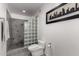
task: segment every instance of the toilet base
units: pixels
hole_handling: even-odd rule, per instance
[[[36,51],[32,52],[32,56],[43,56],[44,55],[43,51],[39,50],[40,51]]]

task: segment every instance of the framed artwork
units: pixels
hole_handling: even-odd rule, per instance
[[[77,18],[79,18],[79,3],[61,3],[60,5],[51,10],[47,12],[46,13],[46,24],[59,22],[62,21],[71,20]]]

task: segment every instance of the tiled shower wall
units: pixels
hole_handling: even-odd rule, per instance
[[[28,22],[25,22],[24,27],[24,46],[26,47],[32,44],[37,44],[38,43],[37,38],[37,19],[32,19],[28,20]]]
[[[24,46],[24,21],[19,19],[14,19],[12,17],[9,21],[9,25],[10,35],[10,40],[9,38],[7,43],[8,43],[7,47],[8,45],[8,50],[19,48]]]
[[[17,43],[22,43],[24,40],[24,32],[23,34],[24,30],[24,21],[22,20],[16,19],[12,19],[12,32],[13,36],[12,34],[14,40],[12,41],[16,44]]]

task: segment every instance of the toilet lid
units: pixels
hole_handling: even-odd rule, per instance
[[[31,45],[27,48],[32,51],[40,49],[44,48],[43,47],[37,44],[32,44],[34,45]]]

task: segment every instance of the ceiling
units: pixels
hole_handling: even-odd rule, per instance
[[[11,13],[17,13],[23,15],[33,16],[38,12],[39,12],[41,7],[46,4],[42,3],[8,3],[8,6]],[[26,10],[26,13],[23,13],[22,10]]]

